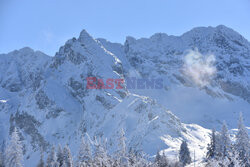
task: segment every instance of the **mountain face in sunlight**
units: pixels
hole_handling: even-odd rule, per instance
[[[91,138],[95,136],[103,136],[108,138],[111,151],[115,151],[116,147],[114,140],[118,137],[120,129],[124,129],[129,147],[144,151],[151,155],[155,155],[157,151],[165,149],[170,153],[178,147],[183,138],[193,147],[198,150],[197,157],[203,157],[209,138],[209,132],[206,128],[220,127],[222,121],[226,120],[230,128],[235,128],[239,112],[243,112],[246,122],[250,121],[249,109],[250,105],[250,43],[239,34],[231,29],[224,26],[202,28],[195,28],[181,36],[169,36],[160,32],[148,38],[136,39],[128,36],[124,45],[110,42],[104,39],[95,39],[84,30],[80,34],[79,39],[73,38],[69,40],[61,47],[54,57],[49,57],[41,52],[26,48],[0,55],[0,140],[6,139],[15,126],[20,130],[26,152],[25,157],[30,164],[39,158],[39,148],[48,149],[55,143],[69,144],[74,155],[82,134],[87,133]],[[87,77],[94,77],[106,80],[110,78],[124,80],[123,89],[86,89]],[[127,78],[134,78],[141,79],[163,79],[163,89],[127,89]]]

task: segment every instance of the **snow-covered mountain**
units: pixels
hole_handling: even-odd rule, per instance
[[[170,154],[175,155],[182,139],[187,140],[191,147],[198,150],[197,157],[203,157],[209,138],[209,131],[199,125],[209,128],[220,126],[220,121],[226,120],[231,127],[235,127],[236,119],[240,110],[245,115],[246,123],[249,123],[250,89],[250,43],[239,34],[224,26],[196,28],[179,37],[158,33],[148,39],[144,38],[136,40],[132,37],[128,37],[124,45],[110,42],[104,39],[94,39],[83,29],[78,39],[74,38],[70,39],[59,50],[54,57],[50,57],[40,52],[27,48],[20,49],[7,54],[0,55],[0,140],[6,139],[15,126],[20,130],[21,138],[25,145],[25,153],[26,163],[30,166],[36,162],[40,148],[46,149],[53,145],[62,144],[69,144],[72,149],[73,153],[77,153],[79,140],[83,133],[87,133],[90,137],[101,136],[109,138],[110,151],[116,150],[115,141],[119,136],[119,130],[124,129],[126,135],[128,146],[134,149],[142,150],[153,156],[157,150],[165,149]],[[86,89],[86,77],[96,77],[105,80],[109,78],[118,79],[126,79],[122,89]],[[163,79],[163,89],[127,89],[127,79],[132,77],[143,78],[158,78]]]
[[[215,27],[198,27],[180,36],[169,36],[163,33],[159,33],[155,34],[149,38],[136,39],[132,37],[127,37],[124,46],[114,43],[114,44],[103,39],[98,39],[102,44],[124,62],[125,66],[125,74],[127,77],[156,78],[160,78],[164,80],[164,89],[156,90],[141,90],[135,89],[129,90],[132,92],[145,95],[157,100],[157,102],[172,110],[182,121],[189,123],[196,123],[208,128],[220,126],[222,120],[226,120],[231,128],[236,127],[239,112],[243,112],[246,118],[246,122],[250,122],[249,107],[250,99],[250,43],[239,34],[233,30],[222,25]]]

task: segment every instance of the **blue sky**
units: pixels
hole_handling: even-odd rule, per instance
[[[137,38],[144,37],[148,37],[157,32],[163,32],[172,35],[180,35],[196,26],[216,26],[222,24],[232,28],[240,33],[250,41],[250,0],[153,0],[66,0],[0,0],[0,53],[5,53],[27,46],[53,56],[60,46],[64,44],[66,40],[74,37],[78,37],[81,30],[86,29],[94,38],[101,37],[105,38],[110,41],[124,43],[126,36],[133,36]]]

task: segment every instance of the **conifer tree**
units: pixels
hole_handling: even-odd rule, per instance
[[[225,122],[223,122],[223,123],[220,135],[219,144],[219,151],[218,151],[222,157],[223,158],[224,158],[229,156],[229,152],[231,151],[231,141],[229,137],[227,126]]]
[[[64,152],[63,150],[64,154],[64,162],[66,166],[67,167],[73,167],[73,159],[71,154],[70,149],[67,144],[64,148]]]
[[[182,143],[180,147],[179,156],[179,160],[184,166],[191,163],[191,158],[189,149],[186,141],[182,141]]]
[[[22,149],[23,147],[19,137],[18,132],[16,128],[15,127],[13,132],[12,132],[10,141],[6,149],[5,155],[5,166],[10,167],[21,167],[24,165],[22,164],[23,158],[23,151]]]
[[[45,164],[43,158],[44,158],[43,153],[41,150],[40,155],[40,159],[38,164],[37,167],[45,167]]]
[[[64,155],[61,145],[59,144],[57,151],[57,161],[59,165],[59,167],[62,167],[63,165]]]
[[[59,167],[59,163],[57,162],[57,158],[55,150],[55,149],[54,145],[51,149],[51,151],[47,158],[46,167]]]
[[[170,164],[164,152],[163,153],[161,156],[158,150],[155,160],[155,162],[154,162],[157,167],[165,167],[170,165]]]
[[[5,141],[3,141],[0,148],[0,167],[4,167],[4,161],[5,157],[4,154],[5,150],[4,152],[5,148]]]
[[[94,162],[94,166],[108,166],[110,164],[110,160],[108,155],[107,152],[106,146],[106,142],[105,140],[103,144],[99,138],[99,142],[96,138],[95,141],[95,151]]]
[[[206,157],[208,159],[212,159],[216,157],[216,144],[217,146],[216,140],[216,136],[215,131],[213,128],[212,133],[210,137],[210,143],[208,144],[207,151],[208,149]]]
[[[3,141],[0,148],[0,167],[4,167],[4,152],[5,142]]]
[[[126,149],[126,142],[125,133],[123,129],[121,129],[120,134],[118,146],[119,147],[118,154],[118,160],[120,164],[120,165],[124,165],[127,166],[128,164],[128,159]]]
[[[248,133],[245,126],[243,120],[243,116],[241,112],[240,115],[238,123],[238,131],[236,137],[235,151],[236,149],[239,155],[239,159],[241,160],[241,164],[246,166],[250,166],[250,143]]]
[[[84,136],[82,136],[81,141],[80,149],[78,155],[78,167],[80,167],[91,166],[92,160],[92,153],[90,145],[87,139],[86,141],[84,138]]]

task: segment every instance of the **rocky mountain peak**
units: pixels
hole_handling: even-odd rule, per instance
[[[81,43],[86,45],[95,44],[96,40],[84,29],[83,29],[80,34],[78,39]]]

